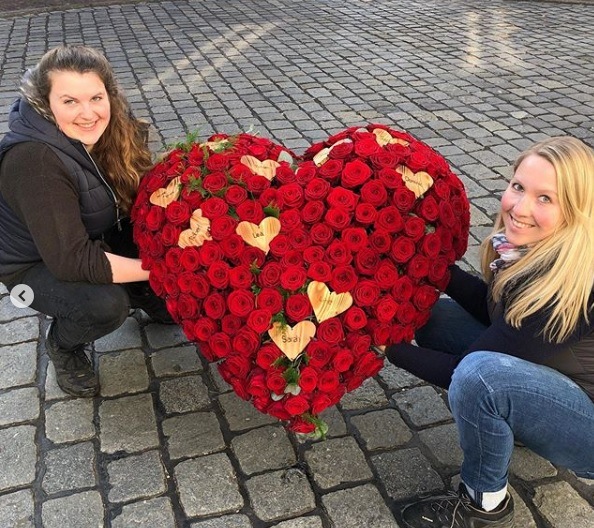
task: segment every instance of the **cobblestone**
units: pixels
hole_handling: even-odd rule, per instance
[[[587,30],[594,26],[594,3],[487,0],[439,2],[420,6],[410,0],[342,3],[277,0],[262,0],[256,8],[246,1],[32,0],[26,3],[0,1],[0,125],[0,135],[7,131],[6,109],[16,95],[21,74],[50,47],[65,42],[82,42],[103,49],[113,64],[136,115],[151,122],[150,145],[156,153],[195,130],[203,137],[215,132],[234,133],[253,125],[262,135],[280,140],[299,154],[311,143],[349,126],[376,121],[409,131],[442,153],[463,182],[472,202],[470,247],[461,264],[465,269],[478,270],[478,244],[488,234],[516,154],[550,134],[570,134],[594,144],[593,40]],[[261,414],[238,397],[177,327],[155,324],[139,309],[115,332],[96,341],[93,348],[103,390],[95,400],[75,400],[58,389],[43,337],[49,320],[32,310],[15,308],[4,285],[0,285],[0,528],[130,528],[147,526],[163,528],[386,528],[399,527],[402,504],[433,490],[456,489],[461,458],[456,429],[442,392],[386,362],[382,372],[321,415],[330,427],[326,441],[313,442],[286,432],[275,418]],[[518,528],[592,528],[594,481],[579,478],[522,448],[516,448],[510,468]]]

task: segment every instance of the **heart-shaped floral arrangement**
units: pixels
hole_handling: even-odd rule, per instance
[[[135,238],[153,290],[166,299],[168,310],[209,362],[217,362],[222,376],[240,397],[251,401],[257,409],[288,422],[292,431],[325,434],[325,425],[317,415],[380,370],[384,359],[374,348],[413,339],[415,331],[427,321],[431,308],[449,279],[448,266],[464,254],[468,239],[469,207],[462,183],[451,171],[443,157],[410,135],[381,125],[369,125],[364,128],[350,128],[310,147],[302,157],[268,140],[248,134],[213,136],[203,143],[190,142],[172,151],[143,178],[132,215]]]

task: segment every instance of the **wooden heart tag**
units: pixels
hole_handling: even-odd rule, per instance
[[[409,142],[405,141],[405,140],[393,137],[387,130],[381,129],[375,129],[371,132],[376,136],[377,143],[382,147],[388,144],[401,144],[405,146],[409,146]]]
[[[236,228],[236,232],[247,244],[260,249],[267,254],[270,249],[270,243],[279,233],[281,229],[281,223],[276,217],[267,217],[258,225],[245,221],[239,223]]]
[[[338,294],[329,290],[325,283],[316,281],[312,281],[308,286],[307,293],[315,314],[316,318],[319,323],[336,316],[344,312],[352,305],[353,301],[352,295],[348,292]]]
[[[261,161],[254,157],[249,155],[245,155],[240,158],[240,163],[247,166],[254,174],[258,175],[263,176],[270,181],[275,177],[277,168],[281,165],[276,161],[269,159]]]
[[[433,184],[434,182],[433,178],[426,172],[422,171],[414,173],[412,170],[405,166],[401,165],[395,169],[402,174],[402,178],[405,184],[405,186],[413,192],[417,198],[421,197]]]
[[[152,193],[149,199],[150,203],[160,206],[164,208],[174,201],[177,200],[181,193],[180,177],[177,177],[170,181],[166,188],[162,188],[158,189]]]
[[[306,347],[315,335],[316,331],[316,327],[314,323],[310,321],[301,321],[293,327],[279,323],[274,323],[272,328],[268,332],[270,337],[283,353],[287,357],[291,360],[296,359]]]
[[[182,248],[189,246],[202,246],[206,240],[212,240],[210,233],[210,220],[202,215],[201,209],[196,209],[193,213],[190,219],[190,228],[181,232],[178,241],[178,245]]]

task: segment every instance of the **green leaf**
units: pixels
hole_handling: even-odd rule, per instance
[[[262,209],[267,216],[271,217],[274,217],[278,219],[280,215],[280,210],[277,206],[271,203]]]

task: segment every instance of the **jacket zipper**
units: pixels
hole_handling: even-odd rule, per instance
[[[114,201],[116,208],[116,220],[118,228],[118,231],[122,231],[120,212],[119,204],[115,193],[102,174],[97,165],[84,144],[81,143],[86,153],[93,165],[102,182],[106,186],[110,193]]]

